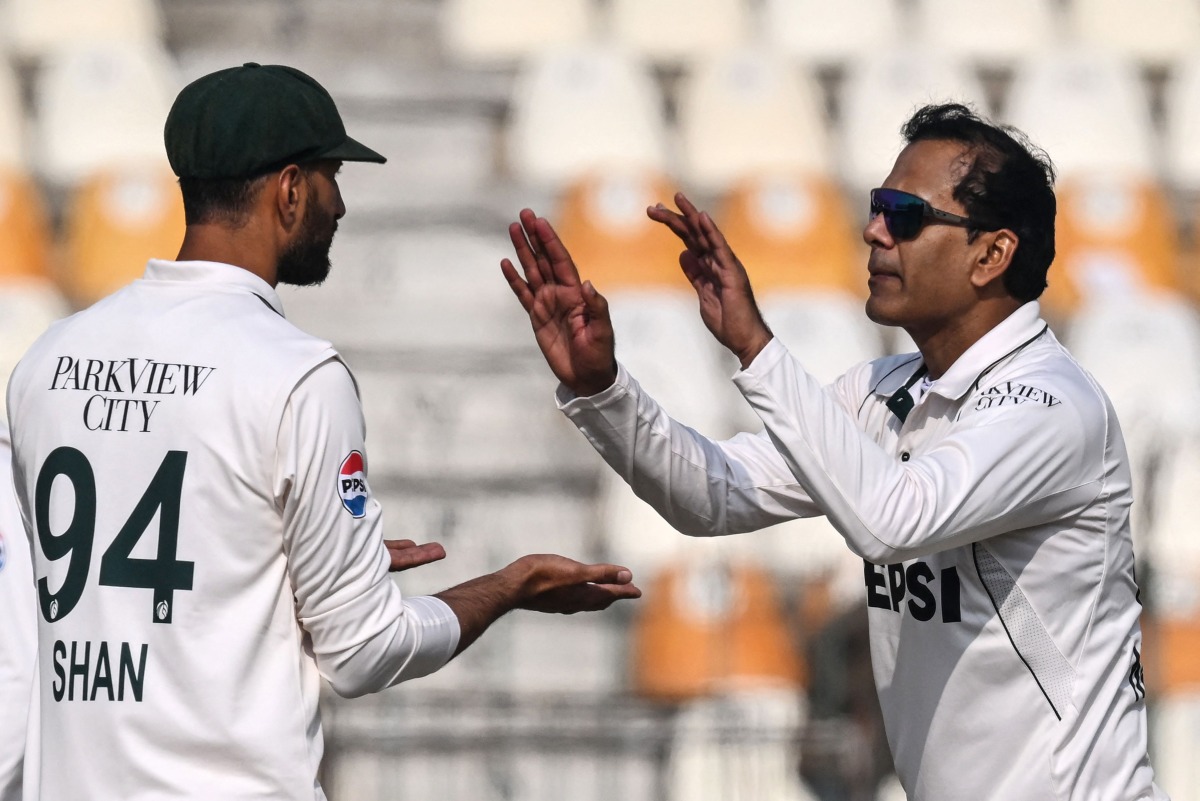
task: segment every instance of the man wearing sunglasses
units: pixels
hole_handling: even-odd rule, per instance
[[[745,271],[714,222],[679,193],[677,213],[660,205],[647,211],[685,243],[679,260],[710,331],[742,364],[733,381],[763,422],[765,431],[716,442],[672,420],[617,362],[606,300],[579,273],[549,223],[526,209],[509,229],[524,276],[506,259],[501,269],[531,319],[540,348],[559,379],[559,405],[615,471],[681,532],[700,537],[751,531],[796,517],[826,515],[864,563],[864,600],[868,608],[876,686],[899,779],[910,798],[931,801],[1039,799],[1161,799],[1148,758],[1138,598],[1130,533],[1131,479],[1126,449],[1110,402],[1041,321],[1038,303],[1054,253],[1053,167],[1019,133],[986,122],[961,105],[921,108],[903,128],[906,147],[870,200],[867,314],[874,322],[905,328],[919,351],[853,366],[829,387],[822,387],[772,334],[756,307]]]

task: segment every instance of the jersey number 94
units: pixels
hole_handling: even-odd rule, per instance
[[[182,486],[187,459],[186,451],[169,451],[130,515],[105,552],[100,563],[99,584],[105,586],[153,589],[152,620],[156,623],[172,623],[174,590],[192,590],[194,563],[176,560]],[[70,447],[59,447],[49,454],[38,475],[35,491],[35,520],[38,542],[46,559],[53,562],[65,558],[69,559],[64,580],[56,592],[51,592],[48,579],[44,576],[37,583],[41,613],[48,622],[59,621],[69,614],[82,597],[90,568],[92,552],[96,537],[97,491],[93,468],[84,453]],[[50,527],[51,495],[60,476],[70,482],[74,500],[70,522],[61,533],[55,534]],[[131,553],[157,514],[159,521],[156,559],[132,558]]]

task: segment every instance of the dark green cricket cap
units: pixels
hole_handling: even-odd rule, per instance
[[[199,178],[248,178],[274,171],[289,164],[324,159],[385,163],[385,157],[349,137],[331,95],[314,79],[297,69],[285,66],[248,63],[242,66],[221,70],[202,77],[186,86],[178,95],[167,118],[164,134],[167,157],[176,176]]]

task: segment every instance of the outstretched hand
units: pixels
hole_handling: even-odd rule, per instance
[[[617,373],[613,330],[606,301],[589,282],[581,282],[577,269],[567,250],[548,221],[525,208],[520,214],[520,222],[509,225],[509,232],[524,278],[509,259],[502,259],[501,269],[512,290],[530,318],[538,345],[555,376],[577,396],[591,396],[606,389],[615,382]]]
[[[651,219],[664,225],[679,237],[686,249],[680,254],[679,261],[685,275],[697,293],[702,320],[715,338],[738,358],[745,369],[773,337],[757,307],[746,271],[707,212],[700,212],[683,193],[677,193],[674,200],[680,212],[675,212],[660,204],[646,210]]]
[[[516,608],[548,613],[573,614],[578,612],[603,610],[620,599],[634,599],[641,596],[641,590],[633,584],[631,571],[624,567],[608,564],[584,564],[566,557],[552,554],[536,554],[522,557],[502,570],[501,574],[509,574],[519,585]]]
[[[389,572],[398,572],[444,559],[446,555],[444,547],[437,543],[427,543],[419,545],[411,540],[403,539],[401,540],[388,540],[384,541],[390,560]]]

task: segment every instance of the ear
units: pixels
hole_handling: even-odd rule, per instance
[[[1019,244],[1018,236],[1008,228],[995,231],[982,233],[977,243],[982,250],[971,273],[971,282],[978,288],[982,288],[1002,277],[1011,264]]]
[[[302,220],[309,187],[304,173],[297,165],[293,164],[282,169],[275,180],[275,204],[281,226],[290,232]]]

